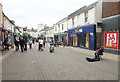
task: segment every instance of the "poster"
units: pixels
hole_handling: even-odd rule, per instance
[[[118,45],[118,32],[106,32],[105,35],[105,48],[117,49]]]
[[[119,33],[119,50],[120,48],[120,31]]]

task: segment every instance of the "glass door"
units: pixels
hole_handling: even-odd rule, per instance
[[[84,33],[80,34],[80,47],[85,47],[86,35],[87,34]]]

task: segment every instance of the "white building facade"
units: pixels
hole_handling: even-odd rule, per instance
[[[65,18],[60,21],[54,25],[54,41],[59,43],[60,42],[64,42],[65,38],[63,36],[66,32],[67,36],[66,37],[68,45],[70,46],[74,46],[78,47],[85,48],[93,50],[95,50],[97,45],[101,43],[101,42],[100,38],[95,38],[98,37],[102,37],[100,36],[101,34],[101,30],[102,14],[102,0],[99,0],[99,1],[92,4],[88,6],[84,6],[76,11],[72,13]]]
[[[102,10],[102,5],[101,1],[97,1],[99,2],[96,2],[88,6],[85,6],[76,11],[69,15],[68,16],[68,30],[69,28],[68,33],[68,45],[73,46],[82,47],[80,48],[85,48],[89,49],[94,50],[96,49],[96,45],[99,44],[100,44],[100,39],[95,37],[99,37],[101,33],[101,29],[100,26],[101,28]]]

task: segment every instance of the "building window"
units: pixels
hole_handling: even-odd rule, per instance
[[[85,12],[85,22],[88,22],[88,12]]]
[[[57,32],[57,27],[55,27],[55,31]]]
[[[62,23],[62,30],[64,30],[64,25]]]
[[[74,27],[74,16],[72,19],[72,24]]]

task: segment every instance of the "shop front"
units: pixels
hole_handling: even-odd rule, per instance
[[[9,31],[8,32],[8,43],[13,49],[14,43],[14,33],[13,33]]]
[[[59,41],[59,33],[55,33],[57,34],[54,34],[54,41],[57,45],[59,43],[58,39]]]
[[[67,41],[67,33],[62,32],[61,34],[60,32],[60,41],[61,45],[64,41]]]
[[[113,17],[107,18],[102,20],[103,24],[102,26],[104,35],[104,39],[103,37],[104,41],[104,46],[103,44],[104,48],[104,51],[107,52],[115,54],[119,54],[120,56],[120,24],[118,22],[118,18],[120,18],[120,15],[118,15]]]
[[[2,28],[0,26],[0,51],[1,53],[2,45]]]
[[[95,39],[96,35],[96,25],[92,24],[93,25],[83,26],[85,27],[80,27],[68,30],[68,42],[69,46],[71,46],[83,48],[94,50],[96,49],[96,37]]]

